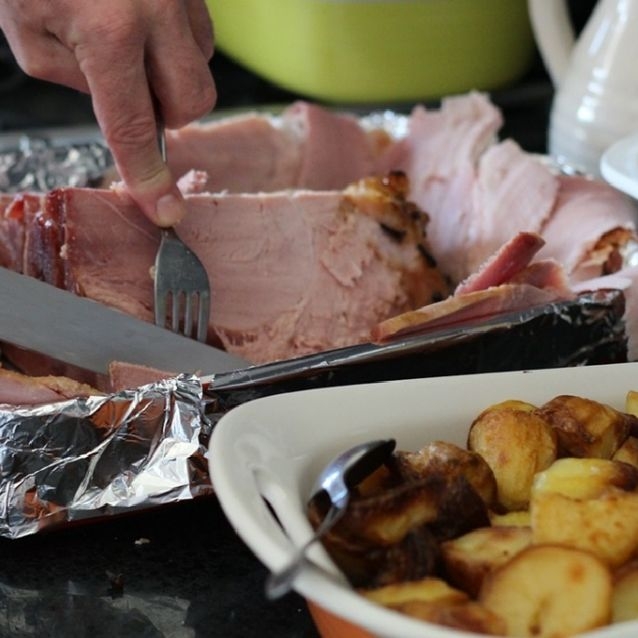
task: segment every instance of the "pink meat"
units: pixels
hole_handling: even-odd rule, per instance
[[[341,192],[297,191],[293,193],[277,193],[260,196],[242,195],[218,197],[196,196],[189,198],[190,213],[180,226],[181,236],[201,257],[214,281],[214,328],[226,348],[253,362],[271,361],[366,341],[371,327],[379,317],[389,317],[410,307],[413,301],[407,292],[406,281],[421,271],[422,258],[415,245],[399,243],[384,231],[372,216],[350,213],[344,208]]]
[[[535,233],[521,232],[516,235],[487,260],[478,270],[457,286],[454,294],[459,295],[496,286],[509,281],[529,264],[536,253],[540,250],[544,243],[543,239]]]
[[[472,193],[473,213],[468,225],[468,267],[471,272],[479,268],[482,263],[517,233],[522,231],[540,233],[554,206],[559,186],[557,178],[534,156],[525,152],[513,141],[507,140],[489,148],[481,157],[478,174]]]
[[[467,323],[491,318],[503,313],[520,311],[566,299],[562,293],[551,289],[543,289],[527,284],[505,284],[495,287],[459,295],[455,295],[444,300],[391,318],[380,323],[372,330],[372,339],[376,342],[383,342],[401,336],[419,333],[426,333],[434,329],[460,327]]]
[[[301,160],[301,142],[296,131],[276,126],[270,117],[257,114],[249,114],[212,121],[208,123],[196,123],[175,131],[167,131],[167,149],[170,168],[174,176],[179,177],[193,169],[205,172],[208,176],[205,190],[212,192],[226,191],[235,192],[248,192],[271,191],[292,187],[296,184]]]
[[[525,284],[537,287],[537,288],[552,289],[559,292],[566,298],[572,297],[574,293],[570,285],[566,272],[562,265],[554,260],[548,259],[533,262],[510,278],[509,283],[516,284]]]
[[[95,389],[65,377],[49,376],[29,376],[5,369],[0,367],[0,403],[15,405],[34,405],[55,402],[78,397],[84,397],[99,393]]]
[[[608,233],[617,229],[625,229],[635,237],[636,205],[626,197],[602,181],[575,176],[558,176],[559,189],[557,200],[551,216],[543,228],[542,233],[546,243],[539,253],[539,258],[553,258],[562,263],[571,279],[577,281],[590,278],[594,274],[601,274],[601,263],[591,259],[592,253],[598,242]]]
[[[131,389],[159,381],[177,375],[176,371],[172,373],[141,365],[122,362],[112,362],[109,366],[109,372],[110,390],[113,392],[118,392],[122,390]]]
[[[411,235],[399,225],[394,232],[387,230],[403,220],[418,226],[418,219],[411,204],[399,220],[398,203],[369,188],[342,191],[300,191],[263,194],[187,195],[188,214],[176,230],[202,261],[213,283],[212,313],[209,334],[212,341],[217,337],[226,348],[254,362],[269,361],[366,341],[371,327],[381,320],[445,295],[448,287],[438,270],[429,265],[421,242],[405,239]],[[114,190],[76,189],[55,190],[46,198],[46,238],[57,238],[42,253],[44,280],[152,322],[153,292],[151,273],[160,233],[124,195]],[[37,263],[38,253],[29,256]]]
[[[342,114],[305,102],[297,102],[283,112],[282,120],[284,129],[295,130],[302,141],[300,170],[294,187],[313,190],[331,190],[345,188],[348,184],[366,176],[384,174],[378,172],[376,161],[377,151],[373,139],[362,128],[358,119],[353,116]]]
[[[464,257],[467,250],[467,229],[472,213],[472,193],[479,157],[492,142],[502,123],[501,112],[491,104],[486,96],[478,93],[444,99],[439,110],[427,110],[418,105],[410,115],[408,136],[388,149],[380,161],[381,170],[398,169],[406,171],[411,183],[410,197],[431,217],[428,233],[435,257],[443,271],[449,274],[454,281],[460,281],[469,274]]]

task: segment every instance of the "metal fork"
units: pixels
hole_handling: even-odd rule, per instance
[[[169,328],[188,337],[193,336],[194,326],[196,340],[206,341],[210,309],[211,293],[209,278],[203,264],[187,245],[178,237],[173,227],[161,229],[161,242],[156,256],[154,278],[154,305],[156,325]],[[158,142],[163,161],[167,158],[164,126],[158,122]]]

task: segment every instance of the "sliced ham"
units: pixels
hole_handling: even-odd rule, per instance
[[[297,131],[276,126],[272,119],[265,115],[251,113],[238,116],[225,118],[206,123],[196,123],[175,131],[167,131],[166,137],[169,165],[174,175],[179,177],[194,169],[206,173],[208,177],[205,189],[212,192],[226,190],[232,192],[244,192],[273,191],[291,187],[296,184],[301,160],[301,142]]]
[[[113,393],[128,389],[132,389],[168,378],[175,376],[178,373],[160,370],[142,365],[124,362],[114,361],[109,366],[109,375],[110,389]]]
[[[366,341],[371,327],[381,320],[448,295],[448,283],[431,261],[423,233],[428,219],[404,198],[405,183],[396,175],[386,180],[369,180],[342,191],[302,191],[254,194],[204,194],[187,196],[188,214],[176,230],[203,262],[214,285],[209,339],[253,362],[270,361]],[[148,321],[153,317],[152,267],[160,233],[125,196],[115,190],[71,189],[56,190],[46,198],[47,236],[61,237],[43,252],[45,280]]]
[[[522,270],[528,266],[532,259],[544,244],[544,240],[537,233],[522,232],[517,234],[500,248],[474,273],[458,285],[455,291],[455,295],[459,295],[496,286],[509,281]]]
[[[478,161],[481,155],[494,141],[495,136],[502,123],[501,113],[482,93],[472,93],[444,99],[439,110],[428,110],[418,105],[410,116],[406,138],[389,147],[380,161],[382,170],[399,169],[405,171],[411,182],[410,197],[430,215],[429,238],[436,258],[442,270],[457,282],[469,275],[464,256],[467,250],[467,227],[472,214],[472,194]]]
[[[394,317],[382,322],[372,330],[372,341],[381,342],[410,334],[423,333],[439,328],[461,327],[468,322],[473,322],[495,317],[501,314],[520,311],[566,299],[562,293],[549,289],[543,289],[527,284],[503,284],[499,286],[451,297],[439,302]]]
[[[539,253],[539,258],[552,258],[560,261],[573,281],[581,281],[617,268],[612,265],[607,270],[604,265],[620,261],[619,252],[635,235],[635,226],[637,211],[635,203],[602,181],[576,176],[562,176],[557,177],[559,188],[557,201],[549,219],[542,229],[545,246]]]
[[[0,367],[0,403],[16,405],[31,405],[42,404],[60,401],[72,398],[84,397],[100,393],[96,389],[66,377],[56,376],[29,376]]]
[[[559,184],[555,175],[533,155],[526,153],[513,141],[507,140],[488,148],[480,159],[478,173],[472,192],[472,215],[468,222],[467,264],[469,272],[473,272],[491,255],[517,233],[523,231],[541,233],[544,225],[553,210],[557,195]]]

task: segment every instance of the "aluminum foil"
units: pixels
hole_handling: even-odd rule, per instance
[[[205,459],[211,423],[204,413],[202,385],[197,377],[184,375],[128,391],[106,396],[94,396],[34,407],[0,406],[0,536],[16,538],[90,518],[101,517],[189,499],[212,491]]]
[[[97,139],[79,139],[63,144],[57,143],[46,137],[24,135],[0,151],[0,191],[9,193],[32,192],[44,192],[62,186],[87,187],[96,185],[101,179],[106,170],[114,163],[107,147]]]

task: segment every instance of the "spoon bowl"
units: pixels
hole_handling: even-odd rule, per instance
[[[307,559],[307,550],[336,524],[345,512],[350,498],[351,489],[381,466],[395,449],[396,443],[395,439],[380,439],[357,445],[345,451],[328,463],[318,476],[313,485],[309,501],[322,492],[326,493],[330,501],[330,507],[326,515],[311,537],[296,551],[288,565],[282,570],[271,574],[266,583],[266,596],[270,599],[276,599],[290,591],[296,576]]]

